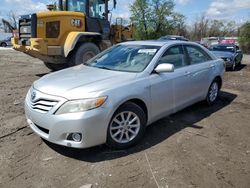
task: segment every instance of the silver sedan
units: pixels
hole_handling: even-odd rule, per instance
[[[137,41],[135,42],[128,42],[117,45],[99,54],[84,64],[47,75],[36,81],[28,92],[25,101],[25,110],[28,123],[35,133],[41,137],[53,143],[70,147],[79,148],[85,148],[106,143],[110,146],[117,149],[126,148],[137,143],[143,136],[146,126],[157,120],[182,109],[199,101],[206,100],[210,105],[216,102],[222,84],[222,80],[225,69],[223,61],[217,58],[206,49],[199,45],[191,42],[177,41]]]

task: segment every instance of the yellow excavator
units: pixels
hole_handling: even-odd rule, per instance
[[[115,24],[111,25],[108,17],[110,13],[109,6],[109,0],[60,0],[54,5],[48,5],[47,7],[50,11],[21,16],[19,20],[19,35],[13,38],[12,39],[13,49],[26,53],[43,61],[46,66],[52,70],[59,70],[63,68],[80,64],[86,61],[105,49],[106,49],[112,45],[124,41],[133,40],[134,36],[134,28],[132,24],[126,26],[122,24],[122,21],[117,19]],[[113,0],[114,9],[116,5],[116,0]]]

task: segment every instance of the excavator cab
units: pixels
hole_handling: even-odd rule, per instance
[[[86,24],[85,22],[87,32],[94,32],[101,33],[104,40],[108,39],[110,35],[110,23],[108,20],[108,13],[109,15],[108,4],[109,0],[59,0],[57,7],[58,11],[65,11],[80,12],[85,14],[86,16]],[[114,0],[114,6],[116,5],[116,1]]]

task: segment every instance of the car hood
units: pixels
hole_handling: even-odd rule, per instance
[[[211,51],[213,54],[219,58],[229,58],[233,57],[234,54],[231,52],[217,51]]]
[[[134,79],[137,75],[136,73],[132,73],[115,71],[107,70],[81,65],[75,67],[66,69],[64,70],[49,74],[34,82],[33,87],[38,90],[44,93],[57,96],[63,97],[67,99],[73,99],[86,98],[98,96],[99,93],[112,88],[117,87],[126,83]]]

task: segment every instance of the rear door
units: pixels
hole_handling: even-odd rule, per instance
[[[188,57],[190,65],[187,71],[190,73],[189,79],[190,79],[192,84],[190,86],[193,93],[192,94],[192,101],[196,101],[201,100],[206,96],[210,83],[211,85],[211,80],[214,75],[213,73],[216,67],[216,65],[214,61],[201,47],[194,45],[184,45],[185,51]]]

